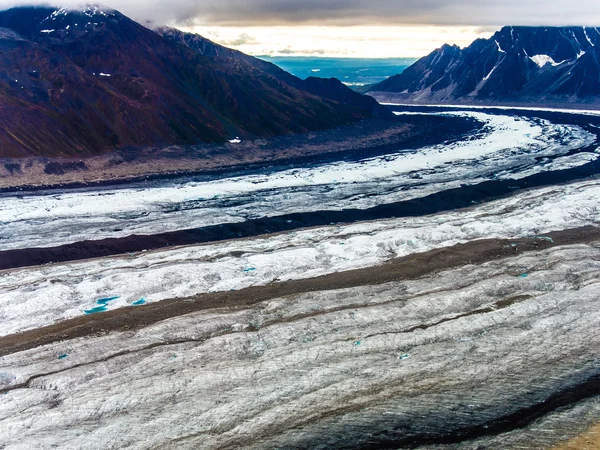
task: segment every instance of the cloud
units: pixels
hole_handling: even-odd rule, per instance
[[[274,52],[272,54],[287,55],[325,55],[326,51],[323,49],[293,49],[289,46],[285,48]]]
[[[369,0],[235,0],[174,0],[167,2],[163,0],[104,0],[105,4],[119,10],[135,19],[143,21],[150,20],[158,24],[196,25],[201,24],[247,26],[287,24],[365,25],[378,23],[403,25],[412,24],[457,25],[490,27],[507,24],[520,25],[596,25],[600,24],[600,2],[596,0]],[[0,0],[0,9],[19,4],[31,3],[31,0]],[[77,4],[82,1],[66,0],[67,6]]]
[[[493,33],[475,33],[476,27],[403,26],[378,24],[379,25],[345,27],[304,25],[292,26],[258,26],[250,27],[214,26],[182,27],[183,30],[210,37],[220,44],[229,45],[241,42],[240,35],[245,33],[251,35],[252,41],[235,46],[235,48],[251,55],[310,56],[385,58],[392,57],[419,57],[446,43],[453,43],[462,47],[468,45],[477,38],[488,37]],[[218,37],[213,31],[218,31]]]
[[[228,46],[235,47],[243,45],[253,44],[257,43],[257,39],[251,36],[246,33],[241,33],[238,37],[238,38],[231,40],[227,40],[221,41],[222,44]]]

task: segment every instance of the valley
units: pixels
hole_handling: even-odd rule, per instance
[[[23,448],[34,443],[92,448],[94,439],[124,447],[214,448],[243,446],[250,448],[523,448],[547,448],[600,422],[597,315],[600,233],[598,143],[599,116],[566,111],[388,106],[400,117],[455,118],[478,124],[471,135],[443,143],[406,148],[381,147],[370,155],[330,154],[325,158],[232,172],[161,178],[125,184],[3,192],[1,217],[0,239],[0,317],[3,325],[0,335],[0,440],[8,448]],[[169,427],[161,427],[163,414],[169,415]]]
[[[600,420],[600,163],[600,28],[592,27],[594,4],[569,12],[569,19],[581,26],[538,26],[565,22],[564,6],[553,19],[553,0],[532,15],[525,2],[488,5],[483,2],[354,2],[349,10],[342,2],[170,2],[150,2],[121,4],[135,20],[110,7],[96,5],[52,7],[16,2],[0,9],[0,449],[217,449],[496,450],[595,449]],[[502,19],[532,25],[495,27]]]

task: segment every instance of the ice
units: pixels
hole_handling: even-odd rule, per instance
[[[48,344],[0,357],[0,389],[4,390],[0,412],[0,442],[8,449],[76,447],[80,449],[113,448],[307,448],[307,436],[324,448],[341,448],[342,441],[326,441],[333,436],[355,446],[369,423],[369,437],[386,430],[390,423],[401,433],[446,433],[449,426],[464,427],[474,421],[495,423],[508,413],[543,403],[549,395],[582,382],[597,372],[599,339],[599,248],[580,244],[452,269],[416,280],[307,293],[269,300],[242,309],[222,308],[176,317],[136,330],[98,334]],[[510,275],[516,268],[525,268],[532,275],[524,280]],[[490,448],[506,448],[506,433]],[[382,416],[397,418],[397,422],[381,421]],[[499,302],[517,298],[507,307]]]
[[[501,179],[508,175],[513,179],[520,179],[539,173],[551,171],[563,170],[581,166],[593,161],[597,160],[599,156],[597,153],[584,152],[574,155],[545,160],[542,160],[528,168],[523,170],[517,174],[506,174],[501,171],[498,174]]]
[[[127,306],[141,298],[151,302],[209,292],[225,291],[274,282],[315,277],[336,272],[373,266],[395,258],[479,239],[502,238],[535,238],[551,231],[600,224],[600,180],[591,180],[562,186],[559,190],[553,187],[526,191],[509,198],[477,206],[470,209],[415,218],[387,220],[301,230],[279,235],[162,250],[81,262],[58,264],[0,272],[0,317],[3,325],[0,334],[10,334],[51,324],[57,321],[81,315],[86,311],[101,312],[90,308],[90,299],[102,298],[105,293],[119,293],[119,298],[100,307],[111,309]]]
[[[356,161],[341,161],[306,167],[201,181],[161,182],[138,187],[106,188],[14,196],[4,195],[0,204],[0,249],[54,246],[83,240],[125,236],[133,234],[149,234],[226,223],[242,222],[250,219],[297,212],[351,208],[364,208],[421,197],[468,183],[473,184],[491,179],[513,179],[544,171],[577,166],[593,160],[590,154],[561,156],[594,142],[594,136],[575,126],[554,125],[544,121],[471,112],[448,113],[484,121],[486,131],[468,141],[404,151]],[[548,158],[547,162],[539,163],[540,158]]]
[[[544,107],[516,106],[505,106],[499,105],[495,106],[481,105],[442,104],[425,104],[417,106],[455,109],[457,108],[465,110],[475,109],[482,110],[510,110],[523,111],[560,112],[574,114],[598,116],[600,115],[600,109],[570,109],[566,108]],[[416,106],[414,104],[398,103],[383,102],[380,104],[387,106],[412,107]]]

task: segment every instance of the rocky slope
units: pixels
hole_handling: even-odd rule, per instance
[[[46,7],[21,7],[0,12],[0,157],[33,155],[52,156],[85,156],[117,147],[208,142],[222,142],[233,137],[268,136],[329,128],[355,122],[371,115],[379,108],[373,99],[362,97],[371,110],[337,95],[316,95],[298,85],[285,83],[285,76],[276,77],[248,59],[202,54],[165,38],[115,11],[91,7],[80,10],[58,9]]]
[[[310,77],[304,80],[285,71],[274,64],[245,54],[236,50],[224,47],[196,34],[183,32],[179,30],[167,27],[160,27],[156,31],[171,41],[183,44],[205,56],[227,58],[243,62],[276,78],[282,82],[301,90],[310,92],[315,95],[350,105],[369,115],[376,117],[389,117],[389,111],[381,106],[369,96],[362,95],[344,85],[341,81],[335,78],[326,79],[315,77]]]
[[[404,72],[371,87],[370,92],[393,93],[394,98],[409,102],[422,103],[432,102],[441,103],[484,103],[511,102],[541,103],[545,102],[564,103],[598,103],[600,99],[600,30],[596,28],[580,27],[505,27],[489,39],[479,39],[463,50],[456,46],[445,45],[418,61]]]

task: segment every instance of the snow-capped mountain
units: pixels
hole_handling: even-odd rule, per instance
[[[114,10],[90,6],[80,9],[41,7],[21,7],[0,11],[0,157],[27,156],[87,155],[125,146],[145,146],[227,141],[233,137],[261,137],[323,129],[352,123],[371,116],[379,108],[392,115],[371,98],[359,95],[342,86],[351,98],[358,96],[361,102],[348,101],[342,96],[334,97],[316,94],[301,86],[287,83],[283,78],[274,76],[252,62],[253,57],[233,58],[222,55],[204,55],[193,49],[168,39]]]
[[[488,39],[478,39],[465,49],[455,46],[445,45],[418,61],[405,71],[371,87],[370,92],[394,93],[396,99],[417,103],[426,102],[515,102],[538,103],[546,102],[565,103],[571,102],[584,103],[600,102],[600,29],[588,27],[505,27]]]

